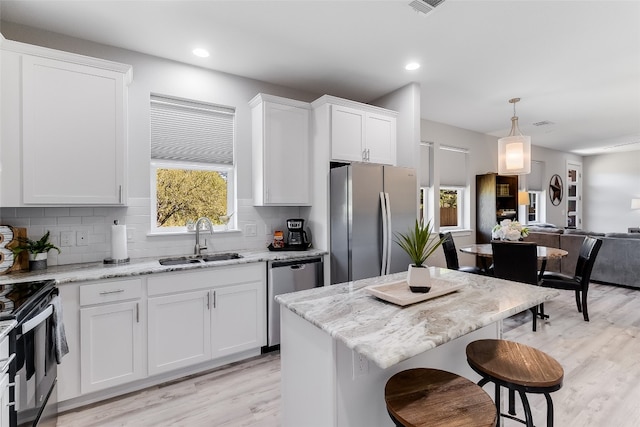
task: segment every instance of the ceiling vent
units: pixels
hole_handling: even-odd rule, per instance
[[[416,11],[422,13],[427,14],[442,3],[445,1],[443,0],[414,0],[409,3],[409,6],[413,8]]]
[[[546,120],[542,121],[538,121],[540,122],[531,123],[535,126],[544,126],[553,125],[556,123]]]

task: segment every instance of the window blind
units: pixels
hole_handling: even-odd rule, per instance
[[[235,109],[216,105],[156,95],[152,95],[150,109],[151,157],[155,159],[182,161],[227,165],[234,165],[233,155],[234,127]]]
[[[543,184],[544,162],[538,161],[531,161],[531,171],[527,178],[527,186],[528,190],[535,191],[543,191]]]
[[[451,186],[462,187],[467,185],[467,160],[468,150],[461,148],[442,146],[440,148],[440,159],[439,163],[440,167],[440,186]]]

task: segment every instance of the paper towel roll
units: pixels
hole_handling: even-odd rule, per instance
[[[111,258],[114,260],[123,260],[128,258],[127,247],[126,225],[112,225],[111,252]]]

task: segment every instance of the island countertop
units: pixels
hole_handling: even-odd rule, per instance
[[[406,272],[281,295],[275,298],[281,305],[319,328],[351,349],[363,355],[383,369],[389,367],[462,336],[542,303],[558,295],[560,291],[495,278],[432,267],[431,276],[464,284],[460,290],[434,299],[403,307],[383,301],[371,295],[364,289],[368,286],[394,282],[406,278]]]

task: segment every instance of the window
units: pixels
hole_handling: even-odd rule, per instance
[[[460,187],[440,187],[440,194],[439,202],[440,212],[440,229],[463,228],[464,197],[463,199],[464,189]]]
[[[543,192],[539,191],[529,191],[529,200],[530,204],[527,207],[527,219],[528,223],[541,223],[545,222],[544,213],[544,206],[545,196]]]
[[[162,96],[152,95],[150,115],[151,149],[151,198],[156,201],[152,205],[152,232],[183,232],[200,217],[206,216],[222,229],[223,224],[218,217],[234,213],[235,207],[234,119],[236,111],[232,108]],[[235,220],[232,215],[232,229]]]
[[[470,216],[468,205],[465,200],[468,177],[468,150],[464,148],[444,146],[440,146],[439,174],[440,178],[439,195],[440,223],[440,230],[458,230],[468,228],[468,224]]]

